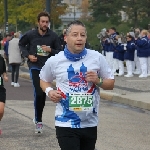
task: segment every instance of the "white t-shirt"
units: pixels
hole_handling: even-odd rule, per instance
[[[63,96],[62,100],[58,103],[57,104],[55,114],[55,125],[60,127],[64,127],[79,128],[93,127],[97,126],[98,122],[98,113],[100,98],[99,88],[97,88],[95,84],[87,82],[85,79],[85,73],[88,71],[94,71],[98,73],[98,76],[103,78],[104,79],[114,79],[114,77],[109,66],[108,65],[103,55],[96,51],[87,49],[87,54],[84,58],[79,60],[75,62],[68,60],[65,56],[63,51],[54,56],[50,57],[45,64],[42,69],[40,73],[40,79],[41,79],[46,82],[51,82],[54,80],[56,81],[56,85],[57,89],[61,91]],[[91,94],[93,99],[92,108],[86,111],[75,111],[71,110],[69,106],[70,104],[69,96],[70,92],[72,94]],[[80,95],[79,98],[80,100]]]

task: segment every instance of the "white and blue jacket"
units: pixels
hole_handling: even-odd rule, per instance
[[[142,57],[148,57],[150,54],[149,50],[150,52],[150,45],[149,47],[150,43],[149,45],[149,40],[147,36],[144,37],[142,37],[142,38],[137,40],[136,42],[137,48],[137,56]]]

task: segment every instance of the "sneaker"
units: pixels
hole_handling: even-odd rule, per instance
[[[36,125],[35,129],[35,133],[42,133],[43,126],[42,122],[38,122]]]
[[[128,75],[124,75],[124,77],[133,77],[133,74],[126,74]]]
[[[11,86],[14,86],[14,82],[11,82]]]
[[[148,76],[146,75],[141,74],[139,77],[140,78],[146,78]]]
[[[14,83],[14,87],[20,87],[19,83]]]
[[[116,72],[114,72],[114,76],[118,76],[118,73]]]

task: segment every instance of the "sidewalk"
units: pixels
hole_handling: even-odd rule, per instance
[[[139,78],[138,75],[133,75],[135,76],[131,78],[121,77],[115,76],[115,85],[113,90],[112,91],[108,90],[110,91],[102,90],[101,88],[100,94],[102,99],[113,101],[120,103],[126,104],[131,106],[140,108],[148,110],[150,110],[150,77],[144,78]],[[30,79],[30,75],[29,75],[27,66],[23,67],[21,67],[20,77],[27,78],[25,79]]]
[[[135,76],[131,78],[121,77],[115,76],[115,86],[113,90],[114,91],[107,91],[101,90],[101,98],[113,101],[120,103],[121,103],[144,109],[150,110],[150,77],[146,78],[142,78],[142,79],[137,76],[139,75],[135,75]]]

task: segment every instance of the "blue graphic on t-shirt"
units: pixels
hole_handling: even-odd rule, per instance
[[[74,69],[72,65],[72,63],[67,70],[68,74],[69,84],[70,90],[73,92],[78,92],[87,91],[88,89],[88,84],[86,80],[85,79],[85,74],[87,71],[87,66],[86,68],[82,62],[82,66],[80,68],[80,72],[77,72],[75,73]]]
[[[60,102],[63,109],[63,114],[61,116],[57,116],[56,115],[55,120],[63,122],[66,122],[71,121],[72,128],[80,128],[80,124],[81,120],[77,114],[75,113],[73,112],[75,111],[70,111],[69,108],[69,94],[66,94],[66,99],[64,100],[63,98]]]

